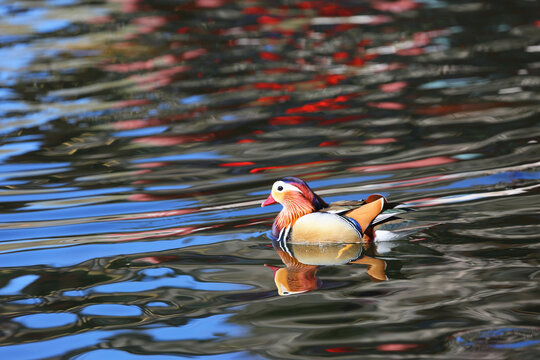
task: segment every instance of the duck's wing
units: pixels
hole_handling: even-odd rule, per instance
[[[366,200],[348,201],[340,201],[332,203],[327,207],[320,210],[322,212],[330,213],[340,215],[355,220],[358,224],[363,232],[373,223],[377,222],[378,223],[395,216],[403,211],[392,211],[389,209],[389,204],[384,196],[377,194],[372,194]]]
[[[375,225],[383,223],[393,219],[407,212],[412,211],[412,209],[406,208],[397,208],[389,206],[387,207],[389,208],[384,209],[380,214],[376,216],[371,225]]]
[[[346,201],[340,201],[334,202],[330,204],[326,207],[319,211],[337,214],[339,215],[344,214],[350,211],[360,207],[365,204],[365,200],[356,200],[350,201],[344,200]]]
[[[354,219],[360,226],[363,232],[367,231],[366,230],[372,223],[383,211],[387,203],[386,199],[382,196],[380,196],[375,199],[370,199],[371,195],[370,198],[366,199],[365,204],[359,207],[349,211],[344,214],[344,216]]]

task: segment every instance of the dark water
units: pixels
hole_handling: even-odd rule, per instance
[[[295,359],[336,357],[350,359],[537,359],[540,352],[539,231],[540,7],[538,1],[445,1],[441,0],[355,1],[239,1],[211,0],[9,1],[0,1],[0,247],[0,359]],[[272,270],[285,267],[267,236],[278,206],[258,207],[277,178],[293,175],[306,179],[327,200],[358,199],[375,192],[417,208],[415,219],[439,224],[399,241],[375,244],[367,250],[372,258],[385,263],[386,282],[374,278],[364,263],[314,268],[310,275],[316,285],[310,292],[280,297]]]

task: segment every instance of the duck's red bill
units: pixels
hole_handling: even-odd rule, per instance
[[[274,199],[272,195],[268,195],[270,196],[261,204],[261,208],[262,207],[273,204],[277,203],[275,199]]]

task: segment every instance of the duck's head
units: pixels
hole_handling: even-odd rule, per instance
[[[271,193],[267,199],[260,205],[263,206],[279,203],[284,207],[276,218],[272,228],[272,235],[276,237],[282,229],[288,226],[292,226],[299,218],[305,215],[321,209],[328,205],[317,195],[310,188],[303,180],[293,177],[286,177],[273,184]]]
[[[319,210],[327,205],[320,197],[313,192],[306,182],[296,177],[286,177],[275,182],[272,187],[271,193],[267,199],[260,205],[263,206],[279,203],[286,209],[293,210],[298,207],[303,208],[311,208],[310,212]]]

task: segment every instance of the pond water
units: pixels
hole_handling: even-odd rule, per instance
[[[540,3],[535,1],[444,0],[348,1],[176,0],[66,0],[24,1],[2,0],[0,4],[0,359],[303,359],[307,358],[382,359],[536,359],[540,351],[540,251],[538,210],[540,202]],[[268,236],[279,205],[260,207],[275,180],[285,176],[301,176],[327,201],[362,199],[375,192],[416,209],[411,216],[418,222],[433,225],[396,241],[375,243],[358,250],[382,266],[377,274],[369,262],[308,267],[309,290],[282,297],[278,280],[285,258]]]

